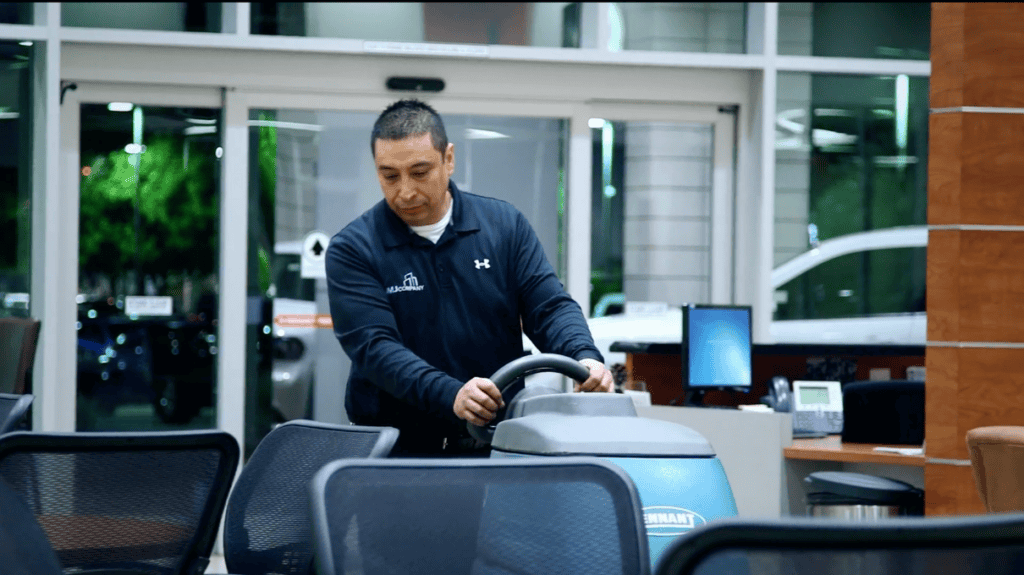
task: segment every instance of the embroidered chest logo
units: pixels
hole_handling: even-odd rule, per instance
[[[481,260],[474,259],[474,261],[476,269],[479,269],[484,268],[488,269],[490,268],[489,259],[485,259]]]
[[[415,275],[411,271],[403,276],[403,284],[400,286],[392,286],[387,288],[386,293],[391,294],[408,291],[420,291],[424,289],[424,286],[420,285]]]

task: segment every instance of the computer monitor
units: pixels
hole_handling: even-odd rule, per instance
[[[752,351],[751,336],[752,319],[750,306],[711,305],[686,304],[682,308],[683,333],[682,350],[682,381],[687,405],[702,405],[703,393],[708,390],[726,390],[749,392],[752,384]]]

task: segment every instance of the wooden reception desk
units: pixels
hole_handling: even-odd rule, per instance
[[[768,393],[768,385],[774,375],[787,377],[790,381],[804,379],[824,379],[820,377],[808,377],[809,365],[823,362],[852,362],[856,366],[851,380],[869,380],[872,369],[889,369],[889,379],[906,379],[907,366],[924,366],[925,346],[885,345],[754,344],[752,351],[752,390],[748,393],[708,391],[705,395],[705,405],[732,406],[758,403],[761,397]],[[653,405],[674,405],[683,394],[681,368],[681,343],[643,342],[614,342],[609,350],[626,353],[627,387],[631,389],[647,388]]]

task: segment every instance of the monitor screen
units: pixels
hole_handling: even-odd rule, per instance
[[[708,389],[750,389],[752,380],[751,325],[751,306],[684,305],[683,310],[683,385],[691,390]]]

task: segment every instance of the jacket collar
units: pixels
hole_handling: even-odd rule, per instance
[[[390,208],[383,199],[377,206],[378,215],[377,220],[379,233],[384,246],[388,249],[421,241],[431,243],[414,233],[405,222],[400,219]],[[450,225],[456,233],[479,231],[479,222],[471,202],[467,203],[462,193],[453,182],[449,180],[449,191],[452,197],[453,204]]]

